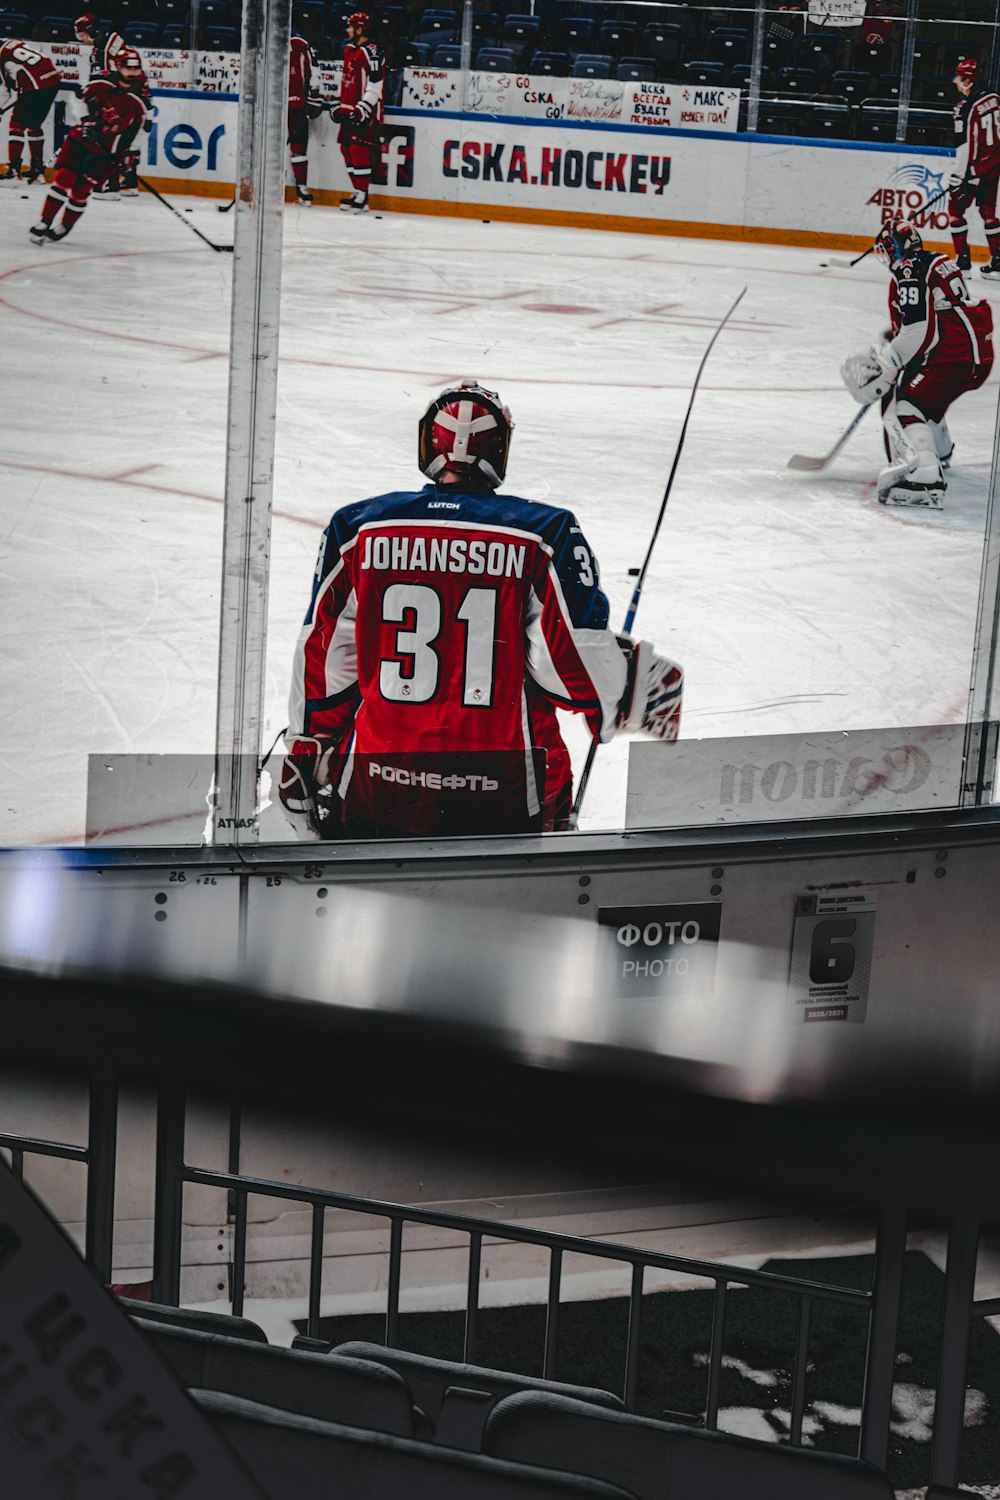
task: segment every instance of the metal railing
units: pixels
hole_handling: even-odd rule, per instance
[[[874,1281],[868,1291],[642,1249],[636,1247],[249,1176],[235,1170],[219,1172],[188,1165],[184,1159],[185,1098],[183,1084],[175,1078],[162,1087],[158,1107],[157,1167],[153,1298],[157,1302],[179,1305],[184,1188],[188,1185],[219,1189],[229,1195],[233,1224],[231,1307],[234,1317],[243,1315],[246,1267],[248,1202],[250,1195],[308,1206],[312,1214],[309,1261],[307,1337],[319,1337],[326,1210],[343,1210],[388,1222],[390,1231],[384,1338],[387,1347],[398,1346],[404,1226],[409,1225],[451,1230],[469,1238],[463,1349],[465,1363],[476,1364],[483,1241],[532,1245],[547,1250],[549,1267],[542,1369],[543,1378],[554,1379],[557,1366],[563,1260],[567,1253],[631,1266],[627,1337],[622,1383],[623,1401],[630,1412],[636,1407],[644,1276],[653,1269],[696,1276],[713,1283],[714,1295],[706,1393],[702,1412],[694,1414],[708,1430],[717,1430],[726,1339],[727,1300],[730,1287],[753,1287],[795,1298],[798,1311],[792,1370],[789,1443],[801,1447],[811,1315],[815,1302],[852,1306],[867,1313],[868,1323],[858,1456],[884,1470],[887,1461],[896,1336],[906,1231],[903,1205],[882,1206],[877,1223]],[[238,1118],[231,1118],[230,1164],[234,1159],[233,1142],[239,1130]]]

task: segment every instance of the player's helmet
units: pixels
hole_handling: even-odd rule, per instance
[[[370,15],[363,11],[358,11],[349,16],[347,24],[349,28],[353,28],[356,33],[367,36],[370,28]]]
[[[979,65],[977,59],[967,58],[961,58],[957,64],[955,71],[955,78],[967,79],[974,81],[978,77],[979,69]]]
[[[91,42],[95,36],[101,31],[100,21],[97,15],[93,13],[84,13],[74,22],[74,30],[77,40],[83,42]]]
[[[124,47],[114,57],[112,65],[124,87],[129,87],[140,78],[143,72],[143,66],[141,57],[138,51],[132,48]]]
[[[509,410],[496,394],[473,380],[447,389],[432,401],[419,424],[418,461],[421,471],[434,481],[445,472],[483,480],[491,489],[499,486],[506,473],[513,423]]]
[[[917,228],[902,215],[897,215],[881,229],[875,241],[874,251],[878,259],[892,269],[904,261],[913,259],[923,248],[922,240]]]

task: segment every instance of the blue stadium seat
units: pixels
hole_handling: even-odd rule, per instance
[[[6,38],[11,37],[24,37],[28,30],[28,16],[21,12],[0,11],[0,34]]]
[[[816,93],[818,89],[818,82],[816,70],[809,68],[786,68],[778,70],[779,88],[785,92],[792,92],[808,96]]]
[[[536,49],[540,38],[541,28],[540,22],[534,16],[516,13],[508,15],[502,26],[499,46],[512,50],[519,59],[530,51]]]
[[[204,43],[207,49],[222,52],[238,52],[240,48],[240,33],[233,27],[208,26],[204,34]]]
[[[473,46],[494,45],[498,34],[499,23],[497,15],[493,12],[472,13],[472,34]]]
[[[610,55],[594,54],[579,54],[573,61],[570,76],[576,78],[611,78],[614,60]]]
[[[675,24],[648,23],[643,30],[639,50],[642,56],[652,59],[658,66],[661,73],[679,69],[684,52],[684,39],[682,26]]]
[[[775,70],[782,67],[793,66],[795,59],[797,40],[794,36],[790,37],[778,35],[765,35],[763,46],[762,60],[764,65]]]
[[[126,42],[135,47],[154,47],[158,44],[160,33],[160,27],[156,22],[140,21],[127,23],[124,29],[123,35]]]
[[[559,19],[556,30],[556,39],[560,50],[566,51],[573,58],[584,52],[592,45],[594,33],[594,23],[591,17],[574,16]]]
[[[514,54],[508,49],[484,47],[478,51],[475,64],[476,68],[481,71],[515,72],[515,61]]]
[[[850,140],[852,113],[848,105],[824,102],[815,104],[803,104],[799,127],[799,133],[810,138],[824,138],[836,140]]]
[[[796,135],[802,107],[798,102],[776,101],[768,101],[761,104],[758,120],[758,132],[763,134]]]
[[[392,57],[392,67],[397,68],[420,67],[429,65],[430,49],[426,44],[406,41],[397,45]]]
[[[873,99],[862,102],[858,116],[857,129],[858,137],[867,140],[895,142],[898,116],[898,110],[885,102]]]
[[[160,35],[160,46],[170,49],[185,49],[188,45],[190,34],[190,29],[188,23],[173,23],[162,27]]]
[[[48,15],[41,18],[35,29],[35,37],[41,41],[72,42],[76,39],[73,22],[68,18]]]
[[[461,45],[449,43],[438,45],[434,50],[432,57],[432,65],[437,68],[456,69],[461,67]]]
[[[707,52],[707,60],[722,63],[726,68],[749,61],[749,32],[742,28],[717,28],[711,32]]]
[[[162,24],[178,24],[183,23],[189,25],[190,15],[188,0],[155,0],[155,16]]]
[[[852,103],[857,103],[871,92],[869,74],[855,70],[841,70],[833,73],[830,81],[832,92],[845,97]]]
[[[957,93],[951,76],[944,75],[915,81],[914,97],[923,102],[941,105],[951,108],[957,100]]]
[[[684,82],[688,84],[700,84],[712,86],[722,86],[724,79],[724,67],[722,63],[713,61],[692,60],[683,65],[682,74]]]
[[[628,57],[618,60],[616,71],[616,76],[620,81],[631,82],[655,82],[655,69],[653,63],[647,59]]]
[[[529,73],[533,75],[568,76],[570,64],[569,54],[559,52],[539,51],[532,56],[529,66]]]
[[[417,36],[417,40],[423,43],[429,44],[432,48],[437,45],[456,41],[457,37],[456,26],[442,15],[423,20],[420,24]]]
[[[637,26],[631,22],[621,22],[614,20],[605,20],[600,23],[594,43],[602,53],[618,57],[633,50],[636,44]]]
[[[227,0],[199,0],[199,19],[207,26],[234,26],[238,7],[234,8]],[[324,24],[326,19],[326,6],[322,0],[318,0],[314,8],[321,11]],[[295,8],[297,14],[309,0],[303,0],[302,4],[297,3]]]
[[[881,99],[894,99],[899,97],[901,85],[901,75],[894,73],[880,74],[876,81],[875,91]]]

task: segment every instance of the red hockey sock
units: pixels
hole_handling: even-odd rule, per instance
[[[46,197],[42,211],[41,218],[47,223],[51,224],[59,210],[66,202],[66,196],[61,192],[50,190]]]
[[[951,235],[956,254],[957,255],[961,254],[968,249],[968,232],[967,228],[952,228]]]
[[[24,136],[22,130],[12,125],[9,132],[9,140],[8,161],[11,166],[19,169],[22,160],[24,145]]]
[[[30,158],[31,169],[41,169],[43,165],[43,154],[44,138],[41,130],[30,130],[28,134],[28,143]]]
[[[63,213],[62,222],[64,233],[68,233],[75,225],[84,212],[85,202],[80,204],[75,204],[71,201],[66,207]]]
[[[353,170],[349,172],[350,181],[356,192],[367,197],[369,189],[371,176],[370,171],[366,172],[358,172]]]
[[[997,259],[1000,255],[1000,225],[986,228],[986,237],[989,250],[992,258]]]
[[[305,156],[292,155],[291,162],[294,180],[297,186],[305,188],[307,184],[308,162]]]

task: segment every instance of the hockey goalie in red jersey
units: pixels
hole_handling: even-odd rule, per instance
[[[88,114],[66,137],[56,158],[54,179],[44,203],[41,220],[31,228],[30,235],[37,243],[65,239],[82,215],[91,194],[119,171],[145,118],[145,107],[136,92],[143,74],[139,53],[124,48],[117,55],[113,72],[93,80],[83,92]]]
[[[350,16],[348,22],[348,40],[344,52],[340,100],[333,113],[340,122],[339,143],[354,193],[339,203],[340,210],[358,213],[367,212],[369,191],[382,120],[385,65],[382,49],[367,37],[371,19],[367,13],[359,11]]]
[[[918,230],[900,215],[882,228],[875,242],[876,255],[890,268],[889,311],[891,325],[885,343],[846,360],[840,373],[854,398],[863,405],[881,398],[888,464],[878,478],[878,499],[885,504],[941,508],[946,488],[944,473],[954,451],[945,414],[960,395],[978,388],[988,379],[994,361],[992,307],[985,301],[971,301],[962,271],[949,257],[924,250]]]
[[[617,636],[608,628],[608,602],[599,585],[597,562],[573,514],[563,509],[495,492],[504,478],[513,423],[499,396],[472,382],[445,391],[432,402],[419,425],[419,466],[431,482],[416,492],[393,492],[347,506],[334,515],[323,537],[309,610],[297,645],[279,796],[292,825],[305,837],[393,837],[549,831],[568,827],[572,800],[571,765],[557,722],[557,708],[583,714],[595,741],[607,741],[620,729],[638,729],[664,741],[678,738],[683,671],[645,642]]]
[[[13,183],[20,180],[22,159],[26,143],[29,149],[29,166],[27,181],[32,183],[44,180],[43,147],[43,124],[56,98],[62,78],[50,59],[28,42],[12,39],[0,44],[0,110],[11,109],[8,149],[8,164],[0,173],[0,181]]]
[[[986,90],[979,81],[979,64],[973,59],[962,59],[957,66],[954,82],[960,96],[953,113],[957,145],[956,159],[949,177],[948,206],[951,232],[958,266],[963,271],[971,269],[966,212],[974,202],[981,215],[990,253],[990,261],[981,272],[987,276],[1000,275],[1000,223],[997,216],[997,198],[1000,181],[1000,99],[995,92]]]

